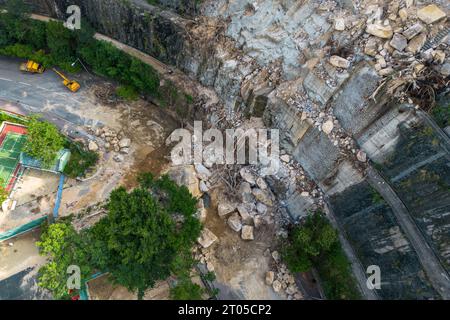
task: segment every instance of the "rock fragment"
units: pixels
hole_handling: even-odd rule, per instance
[[[437,5],[433,4],[432,4],[418,10],[417,13],[417,17],[424,22],[428,24],[431,24],[436,22],[446,17],[446,16],[445,12],[440,9]]]
[[[389,44],[394,48],[398,50],[398,51],[402,51],[407,47],[408,43],[406,37],[401,34],[397,33],[395,33]]]
[[[268,271],[266,274],[265,279],[265,283],[270,286],[273,284],[275,277],[275,273],[272,271]]]
[[[350,63],[348,60],[336,55],[332,55],[329,60],[330,64],[331,64],[336,67],[346,69],[350,67]]]
[[[254,240],[254,235],[253,230],[254,232],[254,228],[253,226],[245,225],[243,226],[242,227],[241,238],[244,240]]]
[[[203,248],[207,248],[213,244],[214,242],[218,240],[217,236],[213,233],[207,228],[204,228],[200,236],[197,240],[197,241]]]
[[[242,227],[242,223],[240,217],[237,213],[235,213],[229,217],[227,223],[232,230],[236,232],[237,232],[241,231]]]
[[[421,49],[424,45],[425,44],[427,39],[427,35],[424,33],[420,33],[419,35],[410,40],[406,48],[406,51],[409,52],[414,53],[414,54],[421,50]]]
[[[228,201],[224,201],[218,204],[218,213],[220,217],[223,217],[231,213],[236,209],[236,205],[235,204]]]
[[[410,40],[423,31],[424,29],[423,25],[421,23],[417,23],[411,26],[403,32],[403,34],[406,38],[406,39]]]
[[[378,24],[369,24],[366,29],[366,32],[377,37],[385,39],[390,39],[393,35],[393,30],[391,26],[390,25],[386,26]]]
[[[98,151],[99,148],[96,142],[91,140],[90,142],[89,140],[88,149],[88,150],[94,152]]]
[[[331,120],[329,120],[325,122],[322,126],[322,130],[325,134],[329,135],[332,131],[334,127],[333,121]]]

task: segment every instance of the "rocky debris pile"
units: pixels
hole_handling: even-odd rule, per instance
[[[296,283],[295,278],[290,272],[286,266],[286,265],[281,262],[281,258],[279,252],[277,251],[270,252],[269,248],[265,254],[268,255],[270,254],[273,259],[274,270],[266,273],[265,281],[266,285],[271,286],[276,293],[283,295],[289,300],[303,300],[303,295],[300,291]]]
[[[105,127],[93,129],[92,128],[91,133],[103,140],[104,144],[103,145],[107,152],[111,152],[112,151],[118,153],[114,157],[115,162],[122,162],[124,159],[124,155],[130,154],[131,143],[131,139],[126,137],[123,131],[116,132],[116,130]],[[99,151],[99,146],[98,142],[91,140],[88,144],[88,149],[91,151]]]
[[[425,44],[436,37],[442,31],[447,30],[448,39],[448,23],[446,13],[435,4],[415,6],[413,1],[391,1],[386,8],[375,4],[368,5],[365,9],[365,13],[368,17],[364,36],[365,42],[364,53],[374,61],[374,66],[380,76],[386,77],[396,72],[405,72],[405,69],[409,69],[418,75],[428,64],[444,65],[449,53],[447,44],[442,48],[438,48],[441,43],[435,43],[434,48],[426,48]],[[442,70],[445,77],[446,67],[440,66],[437,70]]]
[[[218,215],[224,219],[229,227],[234,231],[240,233],[242,240],[254,240],[255,234],[262,223],[273,224],[273,215],[275,203],[275,197],[270,190],[264,178],[257,175],[251,166],[243,167],[239,171],[239,182],[237,188],[238,200],[231,200],[227,198],[221,199],[218,205]]]
[[[92,85],[91,89],[97,99],[104,105],[109,105],[113,106],[117,104],[118,102],[118,98],[116,94],[116,90],[115,86],[109,83],[105,82],[106,83]]]

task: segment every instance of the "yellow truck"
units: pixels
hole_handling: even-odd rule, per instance
[[[20,66],[20,70],[26,72],[34,73],[38,73],[42,74],[45,70],[45,68],[40,64],[31,60],[29,60],[25,63],[22,63]]]
[[[77,92],[80,88],[80,84],[77,82],[73,80],[68,79],[65,75],[55,69],[52,70],[59,75],[63,80],[63,84],[71,91],[73,92]]]

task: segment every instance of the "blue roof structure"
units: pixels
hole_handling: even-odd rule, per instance
[[[55,173],[61,173],[64,169],[69,160],[71,154],[68,149],[61,149],[58,153],[55,159],[51,165],[44,166],[41,161],[37,159],[30,156],[23,152],[21,152],[19,161],[22,166],[42,170],[49,171]]]

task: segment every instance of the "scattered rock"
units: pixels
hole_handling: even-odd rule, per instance
[[[116,154],[118,155],[115,155],[113,159],[115,160],[113,161],[119,162],[123,162],[124,160],[124,156],[120,154]]]
[[[227,223],[231,229],[237,232],[241,231],[242,227],[242,224],[240,216],[239,217],[238,213],[234,213],[228,218]]]
[[[366,29],[366,32],[377,37],[385,39],[390,39],[393,35],[393,30],[391,26],[390,25],[386,26],[385,26],[378,24],[369,24]]]
[[[254,185],[256,182],[254,175],[246,168],[242,168],[240,171],[240,174],[241,176],[244,180],[252,185]]]
[[[386,76],[391,74],[395,71],[394,70],[392,67],[389,67],[379,70],[378,74],[381,76]]]
[[[241,183],[239,187],[239,193],[241,196],[242,202],[245,203],[252,203],[254,202],[254,198],[253,196],[251,187],[249,183],[244,181],[244,182]]]
[[[299,292],[298,292],[296,293],[295,293],[293,297],[294,297],[295,300],[301,300],[303,299],[303,295]]]
[[[279,252],[277,251],[273,251],[271,255],[272,255],[272,256],[275,261],[275,262],[279,262],[281,257],[280,256]]]
[[[423,31],[424,29],[423,25],[420,23],[416,23],[404,31],[403,34],[406,38],[406,39],[410,40]]]
[[[93,151],[94,152],[98,151],[99,148],[96,142],[92,141],[89,141],[88,148],[89,151]]]
[[[289,285],[286,289],[286,293],[290,295],[292,295],[296,293],[297,291],[297,289],[295,285]]]
[[[131,140],[128,138],[125,138],[121,139],[118,143],[119,147],[122,148],[126,148],[130,147],[131,143]]]
[[[364,53],[368,55],[373,57],[377,55],[378,53],[378,43],[377,38],[373,37],[371,37],[367,42],[364,49]]]
[[[208,271],[210,272],[214,272],[215,269],[213,264],[211,262],[207,262],[206,266]]]
[[[252,217],[245,206],[243,204],[239,204],[237,207],[237,209],[240,215],[243,222],[248,224],[251,223],[252,219]]]
[[[273,280],[272,286],[274,291],[278,293],[279,292],[281,291],[282,287],[282,285],[280,281],[276,280],[274,282]]]
[[[260,202],[259,201],[256,205],[257,212],[262,215],[266,214],[268,209],[266,205]]]
[[[206,220],[207,214],[207,210],[204,208],[199,208],[196,213],[196,216],[200,222],[204,223]]]
[[[208,169],[204,166],[201,164],[195,164],[194,166],[197,173],[197,176],[202,180],[208,180],[209,177],[211,177],[211,173],[209,169]]]
[[[267,189],[267,185],[265,181],[262,177],[258,177],[256,181],[256,184],[260,189],[265,190]]]
[[[346,69],[350,67],[350,62],[346,59],[343,58],[339,56],[334,55],[330,57],[329,61],[333,66]]]
[[[433,57],[433,62],[439,64],[443,64],[445,60],[445,52],[441,50],[435,50],[432,55]]]
[[[244,240],[254,240],[254,233],[253,235],[254,228],[253,226],[245,225],[243,226],[242,227],[241,238]]]
[[[252,193],[257,200],[268,206],[272,206],[273,204],[273,202],[271,198],[269,193],[266,191],[262,190],[258,188],[253,188],[252,191]]]
[[[417,17],[424,22],[428,24],[431,24],[440,20],[446,17],[446,14],[439,7],[434,4],[432,4],[418,10],[417,13]]]
[[[204,192],[208,192],[209,190],[209,189],[205,181],[201,180],[199,184],[200,191],[204,193]]]
[[[362,162],[366,162],[367,160],[367,156],[365,152],[361,150],[359,150],[357,154],[357,157],[358,161]]]
[[[400,9],[398,13],[400,18],[403,22],[407,21],[408,17],[408,13],[406,9],[405,8],[401,8],[403,9]]]
[[[265,279],[265,283],[270,286],[272,285],[275,279],[275,273],[272,271],[268,271],[266,274]]]
[[[390,44],[391,46],[399,51],[403,51],[407,46],[408,42],[407,43],[407,38],[401,34],[397,33],[396,32],[390,42]]]
[[[427,35],[424,33],[420,33],[419,35],[410,40],[406,48],[406,50],[407,52],[416,53],[421,49],[426,42],[427,38]]]
[[[218,240],[217,236],[213,233],[207,228],[203,228],[202,232],[200,236],[197,240],[197,241],[203,248],[207,248],[213,244],[214,242]]]
[[[336,18],[334,22],[334,29],[338,31],[344,31],[346,27],[345,23],[345,19],[343,18]]]
[[[325,134],[329,135],[332,131],[334,127],[333,121],[331,120],[329,120],[325,122],[322,126],[322,130]]]
[[[120,153],[125,154],[129,154],[130,150],[129,148],[122,148],[121,150],[120,148]]]
[[[284,163],[289,163],[290,160],[290,156],[287,154],[280,156],[281,161],[286,162]]]
[[[218,204],[218,213],[220,217],[223,217],[236,210],[236,206],[235,204],[228,201],[224,201]]]

